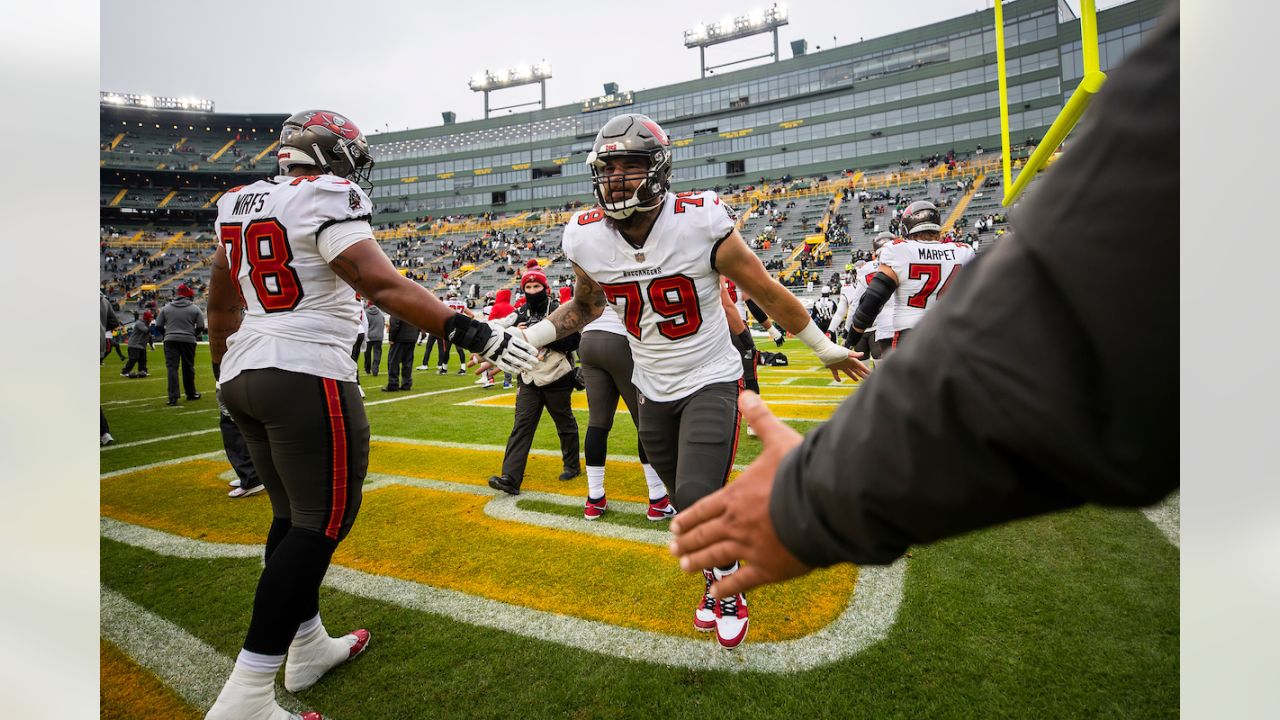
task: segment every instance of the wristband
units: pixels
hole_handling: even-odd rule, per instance
[[[487,324],[478,322],[460,313],[454,313],[445,321],[445,339],[450,343],[458,346],[468,351],[477,353],[482,352],[493,331]]]
[[[541,348],[553,342],[557,339],[558,333],[557,328],[546,318],[523,330],[526,341],[535,348]]]
[[[848,358],[848,351],[831,341],[829,337],[818,327],[816,323],[811,320],[806,326],[796,337],[812,350],[825,365]]]

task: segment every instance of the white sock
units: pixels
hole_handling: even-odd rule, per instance
[[[588,499],[598,499],[605,496],[604,481],[605,471],[605,467],[597,467],[588,465],[586,468],[589,490],[588,491]]]
[[[356,640],[350,636],[335,638],[328,636],[318,613],[314,618],[303,623],[290,646],[285,667],[284,686],[291,692],[299,692],[313,686],[326,672],[349,659],[351,648]]]
[[[739,568],[739,564],[736,560],[735,563],[726,570],[722,570],[719,568],[713,568],[713,574],[717,581],[722,579],[736,572]]]
[[[242,667],[249,671],[275,674],[286,659],[284,655],[268,655],[257,653],[242,649],[237,657],[236,668]]]
[[[642,466],[648,488],[648,495],[651,502],[660,499],[668,494],[664,484],[654,468],[650,464],[644,463]]]
[[[212,707],[206,715],[206,720],[290,720],[296,716],[282,708],[275,702],[274,678],[284,656],[268,656],[242,650],[231,674]],[[270,666],[274,662],[274,668],[267,670],[252,669],[258,667]]]
[[[317,615],[310,619],[301,623],[295,636],[294,643],[308,638],[318,630],[323,633],[323,625],[320,614],[318,612]]]

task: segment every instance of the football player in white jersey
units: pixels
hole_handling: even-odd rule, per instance
[[[231,675],[206,717],[219,720],[287,720],[294,717],[275,702],[274,677],[284,664],[284,687],[292,693],[308,688],[327,671],[362,652],[371,637],[365,629],[332,639],[325,630],[319,614],[319,589],[333,553],[356,519],[367,469],[370,429],[357,388],[352,349],[359,330],[360,306],[356,293],[394,314],[487,357],[497,365],[515,370],[531,367],[535,351],[520,336],[454,313],[424,289],[398,273],[376,242],[370,225],[372,204],[359,182],[366,181],[373,163],[364,136],[351,120],[335,112],[316,110],[291,115],[282,128],[278,156],[281,175],[229,190],[219,199],[215,233],[221,242],[213,257],[208,311],[211,353],[220,396],[246,440],[250,454],[270,497],[273,517],[266,539],[265,562],[254,598],[249,630]]]
[[[889,243],[881,249],[880,264],[877,274],[872,278],[855,311],[853,334],[855,341],[876,318],[889,297],[894,297],[893,324],[893,347],[897,346],[918,323],[932,303],[946,292],[964,265],[975,257],[973,249],[967,245],[941,241],[941,216],[936,206],[930,201],[915,201],[904,210],[901,223],[904,237]]]
[[[464,348],[455,344],[451,346],[446,340],[440,356],[441,362],[438,368],[438,374],[443,375],[447,374],[450,350],[456,348],[459,358],[458,376],[467,374],[467,357]],[[467,306],[466,302],[459,298],[459,293],[455,290],[450,290],[446,293],[444,303],[452,311],[474,318],[474,314]]]
[[[735,229],[735,222],[714,192],[669,193],[672,168],[671,142],[658,124],[642,114],[623,114],[610,119],[599,132],[588,156],[596,207],[575,214],[565,227],[562,250],[575,267],[576,287],[573,300],[524,332],[531,345],[539,347],[577,331],[601,314],[606,303],[614,306],[631,343],[638,400],[641,442],[676,506],[681,511],[723,486],[733,465],[740,417],[737,402],[742,376],[741,356],[733,347],[721,297],[721,275],[734,282],[786,328],[805,328],[797,333],[838,380],[842,372],[856,379],[869,372],[856,355],[831,342],[809,317],[800,301],[772,278]],[[736,572],[736,564],[703,570],[706,583],[695,613],[695,628],[714,632],[721,646],[734,648],[745,638],[749,623],[745,596],[738,595],[718,601],[706,594],[713,579]]]
[[[860,300],[872,280],[878,273],[880,265],[879,259],[885,246],[894,240],[895,236],[888,232],[880,232],[873,241],[873,260],[866,262],[860,262],[854,272],[852,289],[847,298],[842,293],[842,299],[845,347],[868,353],[873,362],[877,363],[887,356],[892,342],[894,301],[891,296],[881,309],[874,321],[875,332],[870,332],[859,334],[853,331],[854,314]]]

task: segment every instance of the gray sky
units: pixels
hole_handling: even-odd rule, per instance
[[[215,4],[190,0],[101,0],[101,90],[213,99],[219,112],[291,112],[314,107],[330,108],[352,116],[366,133],[441,125],[441,111],[453,110],[461,121],[483,117],[483,96],[467,89],[468,79],[478,71],[547,60],[554,69],[546,88],[549,107],[601,95],[603,82],[616,81],[622,90],[639,90],[698,78],[698,51],[684,48],[682,34],[700,21],[709,23],[773,3],[747,0],[613,2],[474,0],[448,3],[314,0],[299,2],[225,0]],[[805,37],[811,52],[855,42],[988,8],[991,0],[939,0],[875,1],[794,0],[787,4],[792,22],[779,30],[782,59],[791,58],[789,41]],[[708,48],[709,66],[771,51],[771,36],[763,35]],[[494,107],[538,100],[537,85],[492,93]],[[1120,4],[1119,0],[1100,0],[1099,8]]]

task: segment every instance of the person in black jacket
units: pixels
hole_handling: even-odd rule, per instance
[[[391,314],[387,336],[390,347],[388,355],[388,384],[381,389],[385,392],[404,391],[410,390],[412,386],[413,356],[416,342],[420,333],[419,329],[402,319]]]
[[[489,477],[488,486],[517,496],[523,480],[529,452],[544,406],[556,425],[562,451],[563,471],[559,480],[569,480],[581,474],[578,425],[571,409],[571,396],[574,389],[574,362],[571,355],[578,347],[582,333],[576,332],[547,345],[545,355],[534,369],[520,374],[513,427],[505,449],[501,475]],[[521,276],[521,286],[525,295],[525,304],[514,313],[496,322],[507,327],[514,326],[523,329],[541,320],[557,308],[560,304],[550,299],[546,276],[541,269],[529,269]]]
[[[1179,235],[1179,21],[1175,4],[1146,43],[1112,73],[1089,112],[1089,123],[1012,217],[1015,230],[971,267],[902,349],[824,424],[802,437],[773,417],[754,395],[745,394],[740,406],[764,443],[764,452],[730,485],[674,519],[672,551],[687,572],[742,557],[749,564],[711,589],[720,597],[838,563],[885,564],[901,556],[910,546],[1021,518],[1089,503],[1132,507],[1153,504],[1178,487],[1179,386],[1178,353],[1178,252],[1169,240]],[[1113,318],[1142,318],[1141,333]]]

